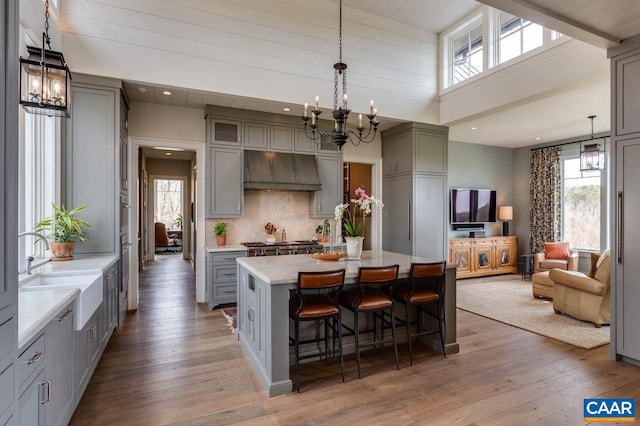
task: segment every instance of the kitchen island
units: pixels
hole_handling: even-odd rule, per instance
[[[345,287],[356,282],[358,267],[381,266],[399,264],[399,278],[407,278],[412,262],[428,262],[433,260],[385,251],[364,251],[360,261],[343,260],[335,262],[319,261],[308,255],[289,255],[283,256],[238,258],[238,289],[238,337],[263,383],[269,397],[292,392],[292,383],[289,373],[289,366],[293,361],[289,341],[289,300],[290,290],[295,288],[299,271],[323,271],[341,269],[346,269]],[[446,273],[446,295],[445,299],[446,329],[445,349],[447,354],[460,352],[456,334],[456,276],[455,265],[448,265]],[[423,337],[422,341],[440,351],[440,344],[437,335]],[[344,339],[344,353],[354,352],[353,337]],[[312,336],[315,330],[314,322],[310,322],[305,329],[301,329],[301,335]],[[406,329],[398,326],[396,335],[398,342],[406,342]],[[311,352],[320,350],[315,344],[309,344],[300,350]],[[352,319],[350,313],[345,311],[342,322],[350,323]],[[404,318],[403,308],[399,308],[397,314],[400,318]],[[433,323],[427,320],[426,327],[434,327]],[[363,341],[369,339],[368,335],[363,335]],[[350,369],[346,366],[347,376]]]

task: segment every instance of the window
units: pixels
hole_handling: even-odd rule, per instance
[[[30,232],[35,224],[43,218],[53,214],[51,203],[56,200],[58,179],[59,161],[58,148],[60,139],[59,120],[53,117],[29,114],[20,109],[20,153],[19,176],[19,232]],[[24,262],[27,256],[34,256],[37,260],[45,257],[45,246],[30,235],[19,239],[19,272],[24,271]]]
[[[499,59],[498,63],[503,63],[538,47],[543,45],[543,27],[530,21],[515,16],[505,12],[500,12],[499,45]]]
[[[477,25],[476,27],[456,38],[453,42],[453,67],[452,84],[456,84],[482,72],[483,68],[483,48],[482,25]]]
[[[172,230],[181,229],[182,207],[183,181],[176,179],[154,179],[155,206],[154,215],[154,221],[164,223],[167,230]]]
[[[464,22],[442,33],[441,37],[443,70],[442,75],[442,88],[445,89],[488,71],[489,69],[514,59],[528,52],[548,44],[561,37],[561,33],[547,29],[529,20],[512,15],[483,5],[480,11],[471,16]]]
[[[600,243],[601,209],[601,182],[600,173],[590,174],[580,172],[580,158],[576,157],[562,159],[562,174],[563,178],[562,199],[562,239],[569,242],[572,248],[579,249],[600,251],[601,247]]]

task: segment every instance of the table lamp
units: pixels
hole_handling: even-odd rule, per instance
[[[498,212],[498,220],[503,220],[503,236],[509,235],[509,229],[508,221],[513,220],[513,206],[500,206]]]

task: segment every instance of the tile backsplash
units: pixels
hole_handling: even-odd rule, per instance
[[[245,190],[244,197],[244,213],[241,218],[217,219],[206,219],[206,246],[216,246],[216,240],[212,230],[217,222],[227,222],[229,226],[227,237],[227,244],[235,244],[252,241],[266,241],[267,235],[264,230],[265,225],[270,221],[278,229],[277,236],[279,242],[281,230],[286,229],[287,241],[304,240],[310,240],[316,236],[315,231],[316,227],[322,224],[325,219],[313,219],[309,217],[309,193],[297,191],[269,191]]]

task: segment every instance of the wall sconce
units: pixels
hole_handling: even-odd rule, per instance
[[[601,145],[595,142],[593,131],[593,120],[597,116],[593,115],[588,117],[591,121],[591,138],[592,139],[580,142],[580,171],[596,171],[605,170],[604,149],[601,149]]]
[[[69,90],[70,71],[66,64],[62,53],[51,50],[50,39],[48,34],[49,2],[45,0],[45,29],[42,40],[42,48],[27,46],[28,58],[20,58],[20,103],[28,113],[60,117],[70,117],[69,107],[70,95]]]
[[[509,236],[509,229],[508,221],[513,220],[513,206],[500,206],[498,212],[498,220],[503,220],[503,236]]]

